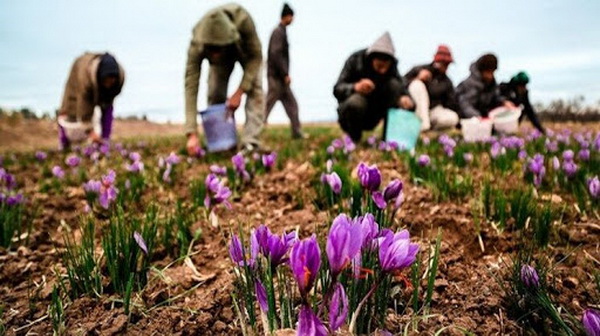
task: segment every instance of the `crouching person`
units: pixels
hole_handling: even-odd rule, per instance
[[[408,94],[398,71],[394,47],[390,36],[387,32],[368,48],[360,50],[352,54],[347,60],[334,88],[334,95],[339,103],[338,110],[338,120],[341,127],[356,143],[361,140],[363,130],[373,130],[382,119],[387,120],[387,110],[392,107],[401,107],[405,109],[410,109],[414,107],[413,101]]]
[[[454,86],[451,80],[446,74],[449,66],[453,61],[450,49],[444,45],[440,45],[435,55],[432,63],[417,66],[410,70],[405,76],[405,80],[409,83],[408,90],[416,105],[415,110],[417,116],[421,121],[421,130],[425,131],[432,128],[436,130],[455,127],[459,121]]]
[[[495,55],[491,54],[485,54],[472,64],[470,68],[471,75],[457,86],[456,93],[462,118],[483,117],[484,118],[488,117],[488,113],[496,107],[503,106],[513,109],[516,108],[514,104],[501,95],[500,91],[495,79],[494,74],[498,66],[498,61]]]
[[[529,76],[524,72],[519,72],[511,78],[509,82],[500,84],[500,93],[514,104],[514,105],[522,107],[522,113],[519,119],[520,123],[525,116],[528,118],[536,129],[545,134],[545,130],[538,118],[534,109],[530,102],[528,92],[527,85],[529,82]]]
[[[90,139],[95,142],[99,142],[109,139],[112,131],[113,115],[113,103],[116,96],[120,93],[124,83],[125,74],[123,69],[112,55],[108,53],[86,53],[76,59],[72,67],[66,84],[61,107],[58,113],[59,135],[59,144],[61,149],[66,149],[73,143],[80,142]],[[96,133],[92,120],[96,106],[101,111],[100,122],[100,134]]]

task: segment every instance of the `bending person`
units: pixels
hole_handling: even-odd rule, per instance
[[[538,118],[534,109],[530,102],[528,92],[527,85],[529,82],[529,76],[524,72],[520,72],[513,76],[508,83],[500,83],[500,90],[501,94],[517,106],[522,106],[522,113],[518,121],[521,122],[525,116],[529,119],[532,124],[541,132],[545,134],[545,130]]]
[[[363,131],[374,129],[381,120],[387,121],[387,112],[390,107],[401,107],[405,109],[410,109],[415,106],[407,91],[397,69],[398,60],[395,56],[395,50],[390,35],[386,32],[368,48],[357,51],[348,58],[334,88],[333,93],[339,104],[338,109],[338,121],[342,129],[356,142],[360,141]],[[384,139],[385,137],[385,124],[384,126]]]
[[[415,110],[417,115],[421,121],[421,130],[425,131],[432,128],[436,130],[455,127],[459,123],[459,118],[457,112],[458,108],[455,97],[455,92],[453,83],[446,74],[449,66],[453,61],[451,53],[448,47],[444,45],[440,45],[435,55],[432,63],[416,66],[407,73],[404,78],[409,83],[408,90],[416,105]]]
[[[260,143],[258,139],[264,125],[264,98],[262,86],[261,64],[262,60],[261,44],[256,31],[254,23],[249,13],[242,6],[232,3],[212,9],[197,23],[193,30],[193,34],[188,51],[185,79],[185,108],[186,118],[185,131],[188,138],[187,147],[189,155],[196,155],[199,148],[199,143],[197,125],[197,103],[202,62],[206,58],[210,65],[208,81],[208,105],[225,103],[231,112],[235,112],[241,103],[242,96],[246,94],[246,120],[241,139],[243,151],[252,151],[258,149]],[[230,76],[237,61],[240,63],[244,71],[242,79],[234,93],[227,98],[227,89]]]
[[[124,83],[125,73],[123,69],[112,55],[108,53],[86,53],[76,59],[72,67],[66,84],[61,107],[58,113],[59,135],[60,149],[68,149],[72,143],[90,139],[95,142],[109,139],[112,131],[113,115],[113,103],[115,98],[121,91]],[[99,107],[101,112],[100,121],[100,134],[97,134],[92,123],[95,107]]]

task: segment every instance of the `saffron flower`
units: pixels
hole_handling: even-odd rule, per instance
[[[74,168],[78,166],[80,164],[81,160],[77,155],[69,155],[65,160],[65,162],[69,167]]]
[[[14,189],[16,186],[16,181],[13,175],[7,172],[4,168],[0,168],[0,185],[9,190]]]
[[[35,154],[35,158],[39,161],[41,162],[46,160],[47,156],[47,154],[45,152],[41,151],[37,151]]]
[[[310,307],[304,304],[301,309],[299,314],[297,331],[296,336],[327,336],[328,334],[326,327],[324,325],[314,313]]]
[[[314,233],[311,237],[297,242],[293,246],[290,253],[290,267],[294,277],[299,287],[299,291],[304,299],[313,286],[321,264],[321,252]]]
[[[271,233],[269,229],[264,224],[258,227],[255,232],[260,251],[263,255],[269,259],[272,266],[275,267],[287,261],[286,255],[292,246],[297,240],[297,236],[296,232],[285,233],[280,236]]]
[[[125,165],[126,170],[130,172],[137,173],[141,172],[144,170],[144,166],[143,162],[139,161],[134,161],[133,163]]]
[[[267,299],[267,295],[266,290],[264,286],[261,281],[257,279],[255,282],[255,291],[257,300],[259,304],[260,308],[263,313],[267,313],[269,310]]]
[[[565,160],[563,163],[563,170],[566,175],[570,178],[574,177],[578,169],[578,167],[573,161],[569,161]]]
[[[148,255],[148,249],[145,241],[142,236],[139,232],[135,231],[133,235],[134,239],[135,240],[137,244],[144,253],[146,255]]]
[[[521,269],[520,274],[521,280],[524,285],[529,288],[538,288],[539,286],[539,277],[537,272],[536,269],[529,265],[523,265]]]
[[[469,152],[463,154],[463,158],[465,161],[465,162],[469,163],[473,161],[473,154]]]
[[[205,182],[206,190],[207,190],[204,202],[205,207],[209,209],[214,205],[222,204],[229,209],[231,209],[231,204],[228,199],[232,194],[231,190],[225,186],[224,181],[219,180],[219,178],[214,174],[210,174],[206,177]]]
[[[326,251],[329,262],[330,268],[333,278],[336,278],[341,271],[348,266],[357,253],[359,253],[363,242],[362,230],[359,225],[354,225],[353,221],[347,216],[344,214],[339,214],[334,220],[329,232],[326,245]]]
[[[142,157],[141,156],[138,152],[131,152],[128,157],[129,157],[130,160],[135,162],[137,161],[141,161]]]
[[[419,156],[417,160],[418,165],[422,167],[426,167],[430,165],[431,160],[429,156],[427,154],[423,154]]]
[[[599,176],[594,176],[594,177],[588,180],[588,190],[591,196],[595,199],[599,197],[600,195],[600,181],[598,177]]]
[[[262,155],[262,162],[264,167],[268,170],[272,169],[275,163],[277,158],[277,153],[275,152],[271,152],[273,153]]]
[[[334,172],[330,174],[325,174],[324,177],[325,182],[327,183],[335,194],[340,194],[342,189],[342,182],[339,176],[336,172]]]
[[[600,311],[590,308],[585,311],[582,318],[582,323],[586,332],[587,336],[600,336]]]
[[[232,161],[234,168],[234,169],[239,177],[241,177],[244,181],[248,181],[250,180],[250,176],[246,169],[246,164],[245,159],[242,153],[240,152],[232,157],[231,161]]]
[[[589,149],[585,148],[586,149],[581,149],[578,153],[578,158],[583,161],[589,161],[590,159],[591,154]]]
[[[361,234],[363,239],[362,243],[361,248],[369,248],[373,246],[374,239],[378,236],[379,232],[379,227],[378,222],[377,224],[373,215],[368,213],[363,216],[357,217],[354,221],[354,225],[359,226],[361,230]]]
[[[568,161],[573,161],[574,157],[574,152],[571,150],[567,150],[563,152],[563,160]]]
[[[553,156],[552,161],[552,166],[554,171],[558,171],[559,170],[561,165],[560,166],[560,161],[557,156]]]
[[[65,177],[65,173],[63,169],[59,166],[55,166],[52,168],[52,172],[53,176],[54,176],[59,179],[63,179]]]
[[[116,173],[112,170],[109,170],[108,174],[102,176],[101,181],[102,186],[100,192],[98,201],[103,208],[108,209],[111,203],[116,200],[117,196],[118,190],[114,185],[116,177]]]
[[[358,166],[357,171],[360,182],[363,187],[364,188],[372,192],[378,190],[381,183],[381,174],[379,170],[375,165],[369,166],[362,162]]]
[[[330,300],[329,305],[329,322],[331,331],[335,331],[341,327],[344,323],[348,315],[349,305],[347,296],[343,287],[338,281],[334,287],[333,294]]]
[[[394,179],[388,184],[384,190],[383,195],[385,202],[389,202],[395,199],[399,196],[402,191],[403,187],[403,183],[399,180],[398,179]]]
[[[233,234],[230,242],[229,249],[229,253],[232,260],[235,263],[240,267],[248,266],[253,267],[255,263],[259,250],[258,241],[257,243],[256,236],[254,229],[251,234],[250,249],[250,255],[248,259],[244,248],[239,237],[235,234]]]
[[[381,238],[379,250],[379,260],[382,270],[386,272],[395,272],[412,265],[416,258],[416,255],[419,249],[419,245],[417,244],[410,243],[410,237],[407,230],[403,230],[394,234],[390,231],[386,231],[385,236]]]
[[[165,162],[168,164],[173,165],[179,164],[181,160],[180,158],[176,153],[172,152],[165,158]]]
[[[226,167],[214,164],[209,167],[209,168],[211,172],[212,173],[219,176],[224,176],[227,174],[227,170]]]
[[[386,208],[387,204],[382,193],[378,191],[372,193],[371,197],[377,207],[382,210]]]

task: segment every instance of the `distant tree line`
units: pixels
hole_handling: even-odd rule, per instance
[[[540,120],[550,122],[565,122],[569,121],[582,122],[589,122],[600,121],[600,101],[595,104],[585,104],[585,100],[584,96],[579,96],[569,99],[560,99],[554,100],[547,104],[539,103],[535,104],[536,111],[540,119]]]
[[[39,120],[49,120],[54,118],[54,116],[51,116],[49,112],[45,112],[41,113],[41,115],[29,108],[25,107],[15,110],[11,110],[0,107],[0,119],[7,118],[16,119]],[[114,117],[118,120],[140,120],[147,121],[147,117],[144,113],[141,117],[137,115],[121,116]],[[57,111],[53,114],[56,115]]]

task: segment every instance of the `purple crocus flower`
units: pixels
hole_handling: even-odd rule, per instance
[[[418,157],[417,162],[419,166],[424,167],[429,166],[431,161],[430,157],[426,154],[423,154]]]
[[[263,165],[267,170],[272,168],[273,167],[275,163],[277,158],[277,153],[275,152],[273,152],[269,154],[262,155],[262,161]]]
[[[589,161],[590,159],[591,154],[589,149],[585,148],[587,149],[581,149],[578,153],[578,158],[583,161]]]
[[[11,190],[15,188],[16,186],[16,181],[13,175],[7,172],[4,168],[0,168],[0,186],[4,186],[6,189]]]
[[[573,161],[569,161],[565,160],[563,163],[562,167],[565,174],[570,178],[574,177],[578,169],[578,167]]]
[[[130,172],[137,173],[141,172],[144,170],[144,166],[143,162],[139,161],[134,161],[133,163],[125,165],[126,170]]]
[[[227,168],[223,166],[219,166],[219,165],[214,164],[209,167],[211,173],[221,176],[225,176],[227,173]]]
[[[168,164],[173,165],[177,165],[181,160],[180,158],[176,153],[172,152],[165,158],[165,162]]]
[[[582,317],[582,323],[586,332],[587,336],[600,336],[600,311],[590,308],[585,311]]]
[[[388,184],[384,190],[383,195],[385,202],[389,202],[395,199],[399,196],[402,191],[403,187],[403,183],[399,180],[398,179],[394,179]]]
[[[347,296],[343,287],[338,281],[334,287],[333,294],[330,300],[329,305],[329,322],[331,331],[335,332],[338,329],[343,325],[348,315],[349,306]]]
[[[142,157],[141,156],[138,152],[130,152],[128,156],[130,160],[135,162],[136,161],[141,161]]]
[[[529,265],[523,265],[521,269],[520,274],[521,280],[526,287],[531,288],[538,288],[539,286],[539,277],[537,272],[536,269]]]
[[[599,176],[594,176],[594,177],[588,180],[588,189],[591,196],[595,199],[599,197],[600,195],[600,181],[598,177]]]
[[[164,171],[162,177],[163,182],[170,183],[171,181],[171,175],[170,177],[173,167],[172,169],[172,165],[169,163],[167,163]]]
[[[328,146],[326,150],[329,155],[332,155],[335,151],[335,147],[333,146]]]
[[[42,151],[37,151],[35,154],[35,158],[39,161],[41,162],[47,159],[47,155],[48,154]]]
[[[354,224],[350,218],[344,214],[340,214],[335,218],[328,234],[326,246],[326,251],[332,275],[335,278],[343,269],[349,265],[351,261],[360,250],[363,242],[362,230],[360,226]]]
[[[473,154],[469,152],[463,154],[463,158],[465,161],[465,162],[469,163],[473,161]]]
[[[269,310],[266,290],[264,286],[261,281],[257,279],[255,282],[255,291],[257,300],[259,304],[260,308],[263,313],[267,313]]]
[[[108,209],[111,203],[116,200],[117,196],[118,190],[114,185],[116,177],[116,174],[113,170],[109,170],[108,174],[104,175],[101,180],[102,184],[102,187],[100,192],[98,201],[103,208]]]
[[[551,141],[548,139],[546,139],[545,147],[548,152],[553,153],[557,152],[559,150],[558,145],[559,144],[555,141]]]
[[[65,162],[69,167],[74,168],[78,166],[80,164],[81,160],[77,155],[69,155],[65,160]]]
[[[139,232],[135,231],[133,235],[134,239],[135,240],[137,244],[144,253],[144,254],[148,255],[148,249],[145,241],[142,236]]]
[[[239,172],[241,171],[245,171],[246,167],[245,159],[242,154],[241,152],[233,156],[231,160],[234,166],[235,170]]]
[[[561,165],[560,166],[560,162],[558,158],[559,157],[553,156],[552,161],[552,166],[554,171],[558,171],[559,170]]]
[[[386,208],[387,204],[382,193],[378,191],[372,193],[372,199],[377,207],[382,210]]]
[[[574,158],[574,152],[570,149],[563,152],[563,160],[568,161],[572,161]]]
[[[287,261],[285,256],[294,243],[297,241],[297,236],[295,232],[285,233],[280,236],[272,234],[268,228],[263,224],[256,229],[256,237],[260,250],[266,258],[267,257],[270,261],[272,266],[275,267]]]
[[[371,146],[375,146],[377,142],[377,137],[375,136],[371,136],[367,139],[367,143]]]
[[[372,247],[372,243],[379,233],[379,227],[375,220],[374,215],[368,213],[363,216],[357,217],[354,221],[355,225],[360,227],[362,233],[361,234],[363,238],[362,244],[361,246],[363,249]]]
[[[303,305],[300,311],[298,321],[298,325],[296,333],[297,336],[327,336],[328,334],[327,329],[315,314],[309,306]]]
[[[59,166],[55,166],[52,168],[52,172],[53,176],[54,176],[59,179],[63,179],[65,177],[65,173],[63,169]]]
[[[524,160],[526,159],[528,155],[526,150],[520,150],[518,153],[518,159],[520,160]]]
[[[417,253],[419,249],[419,245],[417,244],[410,243],[410,237],[407,230],[403,230],[394,234],[390,231],[385,231],[387,232],[384,237],[380,238],[381,240],[379,250],[379,260],[382,270],[386,272],[394,272],[410,266],[415,261]]]
[[[86,193],[89,193],[100,194],[101,188],[102,188],[102,184],[100,181],[94,180],[89,180],[88,182],[84,183],[83,188]]]
[[[376,165],[368,166],[364,163],[361,162],[358,166],[357,171],[360,182],[363,187],[364,188],[372,192],[378,190],[381,183],[381,174],[379,170]]]
[[[232,236],[229,247],[229,251],[231,259],[235,263],[240,267],[248,266],[253,267],[256,261],[256,257],[258,256],[259,248],[256,236],[255,230],[253,230],[250,236],[250,254],[249,258],[245,255],[243,247],[239,238],[236,234],[232,234]]]
[[[342,189],[342,182],[339,176],[336,172],[332,172],[334,173],[324,175],[325,182],[327,183],[335,194],[340,194]]]
[[[298,284],[301,295],[305,297],[311,289],[313,285],[321,265],[321,252],[314,233],[311,237],[303,240],[297,241],[293,246],[290,253],[290,267],[295,278]]]
[[[490,152],[491,157],[492,159],[496,159],[499,155],[504,154],[505,150],[503,146],[498,142],[494,142],[491,147]]]
[[[6,198],[6,204],[9,206],[14,206],[22,203],[24,199],[23,195],[19,193],[20,194],[11,195],[7,197]]]
[[[224,185],[224,181],[219,180],[219,178],[214,174],[209,174],[205,180],[205,184],[207,191],[206,196],[205,194],[204,204],[206,208],[210,209],[213,204],[215,205],[222,204],[229,209],[231,209],[231,204],[228,199],[232,194],[230,189]]]

